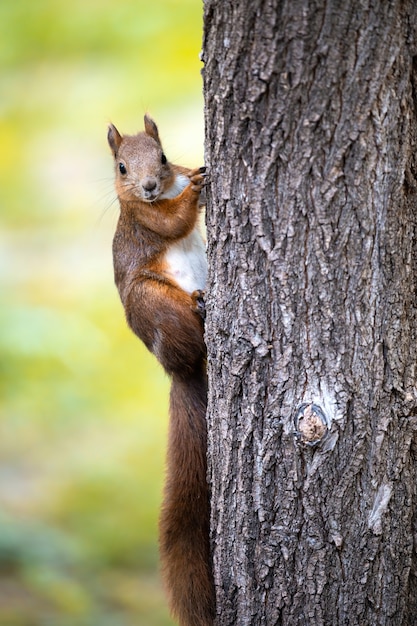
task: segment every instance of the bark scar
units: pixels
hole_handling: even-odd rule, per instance
[[[328,433],[330,423],[323,410],[317,405],[313,403],[304,403],[299,408],[295,417],[295,426],[296,430],[294,434],[298,442],[310,446],[314,446],[321,442]]]

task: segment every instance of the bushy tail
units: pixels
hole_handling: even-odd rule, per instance
[[[173,375],[170,399],[170,429],[168,446],[167,473],[163,506],[160,521],[160,550],[163,573],[173,615],[177,617],[181,626],[212,626],[214,618],[214,590],[212,577],[209,540],[209,519],[210,515],[209,496],[206,474],[206,422],[205,418],[207,398],[206,372],[185,380]]]

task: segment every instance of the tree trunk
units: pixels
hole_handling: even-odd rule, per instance
[[[209,476],[212,487],[212,541],[219,626],[276,625],[412,625],[417,619],[416,523],[417,487],[416,291],[417,285],[417,58],[416,41],[417,3],[413,0],[205,0],[204,74],[206,107],[206,158],[210,179],[207,209],[209,274],[206,335],[209,359]]]

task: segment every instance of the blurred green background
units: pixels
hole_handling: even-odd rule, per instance
[[[0,210],[0,299],[0,626],[162,626],[171,624],[158,574],[157,523],[163,478],[169,382],[156,361],[126,327],[123,311],[113,284],[111,242],[119,212],[113,188],[112,160],[106,141],[107,123],[112,120],[122,132],[132,133],[142,129],[145,110],[156,118],[169,159],[194,167],[203,161],[203,108],[199,53],[201,45],[202,7],[200,0],[118,0],[5,0],[0,3]]]

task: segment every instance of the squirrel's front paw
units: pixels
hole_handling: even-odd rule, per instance
[[[204,301],[205,292],[202,290],[195,290],[191,295],[193,302],[193,311],[197,313],[203,320],[205,320],[206,314],[205,299]]]
[[[206,172],[206,167],[201,167],[192,170],[188,175],[190,181],[191,189],[195,192],[201,192],[205,184]]]

